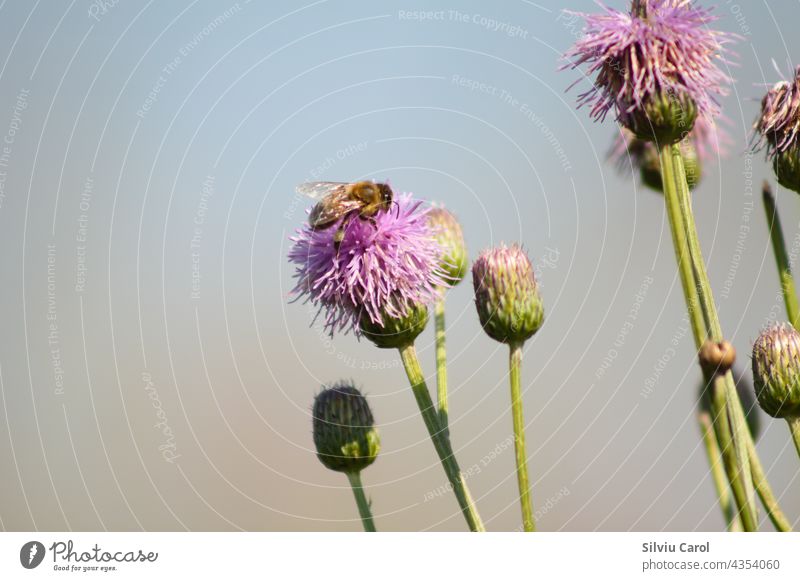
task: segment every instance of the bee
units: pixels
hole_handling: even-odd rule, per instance
[[[336,245],[340,244],[344,237],[346,226],[353,217],[357,216],[363,219],[372,219],[379,211],[389,211],[393,202],[393,193],[388,184],[369,181],[361,181],[352,183],[328,182],[309,182],[301,184],[295,188],[297,192],[318,201],[311,211],[308,220],[310,227],[315,230],[325,230],[344,217],[333,238]]]

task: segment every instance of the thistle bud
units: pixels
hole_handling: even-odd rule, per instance
[[[652,190],[663,193],[660,162],[658,151],[654,144],[646,143],[638,160],[641,178],[643,183]],[[702,178],[702,166],[696,148],[690,139],[684,139],[680,144],[688,186],[693,190]]]
[[[788,418],[800,416],[800,334],[788,324],[779,324],[764,330],[758,337],[753,346],[752,365],[756,396],[762,409],[772,417],[781,418]]]
[[[374,323],[367,315],[362,316],[360,322],[360,329],[362,334],[380,348],[401,348],[412,344],[417,337],[426,327],[428,320],[428,308],[423,304],[416,304],[409,307],[407,316],[393,317],[383,312],[381,324]]]
[[[453,214],[444,208],[434,207],[427,212],[428,223],[438,244],[442,250],[439,260],[439,267],[450,286],[455,286],[464,278],[468,265],[468,256],[461,226]]]
[[[776,152],[773,162],[773,168],[778,182],[785,187],[794,191],[800,193],[800,145],[788,149],[784,151]]]
[[[634,105],[631,110],[620,114],[620,122],[642,140],[654,142],[660,146],[679,142],[691,132],[697,117],[698,111],[694,100],[686,94],[672,91],[672,93],[661,93],[646,97],[640,105]]]
[[[473,264],[472,271],[476,306],[481,323],[487,334],[495,340],[509,344],[523,342],[535,334],[541,326],[544,318],[544,310],[533,268],[529,259],[520,246],[515,244],[510,247],[504,245],[484,251]]]
[[[731,369],[735,385],[744,410],[747,424],[754,439],[760,434],[761,420],[759,407],[756,403],[752,382],[745,376],[738,364]],[[712,385],[701,382],[699,386],[699,405],[701,410],[713,417],[712,404]]]
[[[329,469],[340,472],[353,473],[359,472],[374,462],[380,449],[380,441],[378,432],[374,425],[374,419],[366,399],[352,384],[341,382],[325,389],[315,399],[313,409],[313,437],[319,460]]]

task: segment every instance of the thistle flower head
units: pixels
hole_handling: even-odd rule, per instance
[[[346,382],[340,382],[324,389],[315,399],[313,409],[313,437],[319,459],[329,469],[341,472],[359,472],[374,462],[380,449],[380,440],[368,402],[358,389]]]
[[[296,265],[295,276],[297,282],[292,294],[297,298],[304,297],[318,307],[318,313],[325,314],[325,328],[331,332],[354,330],[357,334],[359,321],[365,317],[374,324],[381,325],[385,317],[398,318],[406,316],[416,305],[429,303],[436,298],[436,288],[448,284],[438,267],[441,250],[428,227],[427,210],[408,194],[395,197],[397,203],[388,211],[381,211],[368,220],[356,216],[346,216],[329,228],[313,229],[307,224],[291,238],[293,245],[288,254],[289,261]],[[337,245],[334,238],[344,221],[343,240]]]
[[[759,336],[753,345],[752,363],[755,391],[759,404],[765,412],[774,417],[781,418],[800,416],[800,334],[788,324],[779,324],[764,330]]]
[[[442,207],[432,207],[428,213],[429,226],[442,250],[440,258],[440,267],[451,286],[458,284],[465,276],[468,265],[468,258],[462,228],[455,216],[449,211]]]
[[[634,0],[631,11],[626,13],[602,6],[603,12],[596,14],[580,14],[585,20],[584,34],[565,55],[573,69],[587,63],[587,74],[596,75],[593,87],[579,96],[579,106],[589,105],[593,119],[603,120],[613,108],[619,121],[642,138],[666,143],[675,142],[690,131],[696,116],[715,116],[720,111],[715,96],[726,94],[730,79],[717,65],[724,60],[725,46],[734,36],[710,29],[708,25],[715,20],[710,11],[696,6],[689,0]]]
[[[800,66],[798,66],[792,81],[781,81],[772,86],[762,100],[761,113],[754,126],[758,136],[755,149],[766,147],[768,156],[772,161],[777,180],[782,185],[800,193]]]
[[[800,65],[795,70],[795,77],[790,81],[781,81],[772,86],[762,100],[761,105],[761,113],[754,126],[759,136],[757,147],[767,146],[770,157],[800,145]]]
[[[525,341],[538,331],[543,321],[544,315],[543,305],[531,262],[520,246],[515,244],[509,247],[504,245],[486,250],[473,263],[472,272],[476,306],[482,326],[488,335],[498,341],[506,343],[516,343]]]

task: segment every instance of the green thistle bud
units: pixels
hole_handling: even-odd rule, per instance
[[[676,143],[682,140],[692,129],[698,113],[694,100],[682,93],[662,93],[647,99],[642,106],[634,108],[631,112],[625,113],[620,116],[620,121],[639,138],[646,141],[653,141],[660,146]]]
[[[800,146],[794,146],[784,151],[776,152],[773,162],[773,168],[778,182],[785,187],[794,191],[800,193]]]
[[[439,268],[443,271],[445,280],[452,286],[458,284],[465,276],[468,266],[468,258],[462,228],[458,221],[452,213],[442,207],[434,207],[428,211],[428,223],[442,251],[439,261]]]
[[[663,187],[658,149],[651,143],[646,143],[639,160],[639,165],[641,180],[645,185],[656,192],[663,193]],[[702,166],[695,147],[690,139],[684,139],[680,144],[689,189],[694,189],[702,177]]]
[[[367,315],[362,316],[360,323],[360,329],[363,335],[380,348],[401,348],[412,344],[416,338],[426,327],[428,320],[428,308],[423,304],[418,304],[409,308],[407,316],[395,318],[384,313],[381,324],[374,323]]]
[[[509,344],[523,342],[535,334],[542,325],[544,314],[543,305],[531,262],[521,247],[515,244],[510,247],[504,245],[484,251],[473,264],[472,271],[476,305],[481,323],[487,334],[495,340]]]
[[[374,462],[380,449],[380,441],[378,432],[374,425],[374,419],[366,398],[354,387],[349,383],[341,382],[324,389],[315,399],[313,409],[313,437],[319,459],[329,469],[340,472],[357,473]]]
[[[756,396],[762,409],[772,417],[787,418],[800,416],[800,334],[788,324],[779,324],[771,327],[763,331],[753,345],[752,364]]]
[[[754,439],[756,439],[760,433],[761,429],[761,419],[759,407],[756,403],[753,386],[752,382],[745,375],[737,364],[731,369],[736,388],[744,410],[747,424]],[[700,409],[713,417],[712,406],[712,394],[711,385],[701,381],[698,391],[699,393],[699,403]]]

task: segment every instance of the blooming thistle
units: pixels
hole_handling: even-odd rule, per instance
[[[475,260],[472,269],[476,306],[482,326],[488,335],[498,341],[510,344],[524,342],[537,332],[543,322],[544,310],[532,265],[526,254],[518,244],[508,247],[504,245],[486,250]]]
[[[689,0],[633,0],[630,12],[626,13],[602,6],[604,12],[597,14],[580,14],[585,20],[584,34],[564,56],[571,62],[564,67],[576,68],[587,62],[587,75],[597,74],[592,88],[578,96],[578,104],[591,106],[591,117],[602,121],[612,108],[618,120],[642,139],[654,140],[662,144],[677,142],[690,131],[697,116],[715,117],[720,111],[715,97],[727,94],[726,85],[731,80],[716,64],[724,61],[725,47],[735,36],[708,28],[715,19],[709,10],[697,7]]]
[[[337,331],[360,333],[359,322],[363,319],[382,328],[385,318],[401,318],[410,314],[414,309],[435,299],[437,287],[448,285],[438,265],[441,250],[430,231],[426,209],[408,193],[397,197],[391,210],[379,212],[370,219],[352,218],[345,226],[343,240],[335,245],[334,236],[339,228],[339,223],[324,229],[313,229],[306,223],[291,239],[293,245],[288,254],[289,261],[296,265],[295,277],[298,281],[292,293],[296,298],[304,297],[318,307],[318,314],[325,313],[325,327],[332,334]]]
[[[761,113],[754,126],[758,136],[755,149],[766,147],[768,156],[771,160],[779,183],[792,190],[800,192],[800,65],[795,70],[794,80],[788,81],[781,81],[772,86],[762,100]]]

